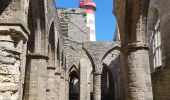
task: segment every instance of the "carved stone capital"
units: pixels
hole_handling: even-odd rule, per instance
[[[8,35],[12,36],[11,37],[11,41],[18,42],[21,40],[23,40],[25,43],[28,39],[29,31],[26,31],[28,30],[20,26],[6,25],[1,25],[0,23],[0,35],[5,35],[3,36]],[[1,38],[1,40],[4,39],[4,40],[7,38]]]
[[[127,52],[137,50],[144,49],[148,50],[149,48],[149,44],[147,43],[139,42],[135,42],[133,43],[127,44],[125,48],[126,48]]]

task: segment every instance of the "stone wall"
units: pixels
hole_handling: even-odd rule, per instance
[[[152,73],[152,78],[153,94],[154,100],[158,100],[163,99],[161,100],[166,100],[170,98],[170,95],[168,94],[170,89],[169,82],[170,77],[169,68],[169,53],[170,51],[168,46],[170,38],[169,37],[169,32],[170,32],[169,28],[170,24],[169,23],[170,19],[169,8],[170,1],[168,0],[163,1],[155,0],[151,0],[148,14],[148,32],[149,40],[151,37],[151,33],[154,29],[153,27],[155,14],[157,13],[160,19],[160,26],[161,40],[162,58],[162,66],[157,70],[153,68],[153,55],[152,48],[150,48],[150,58]],[[150,44],[151,46],[153,45],[151,44]]]
[[[59,17],[62,25],[63,22],[66,26],[67,24],[67,27],[63,28],[63,31],[68,31],[64,33],[66,34],[64,34],[65,36],[66,37],[73,41],[81,42],[85,41],[89,41],[90,37],[90,33],[88,32],[90,32],[89,28],[86,27],[86,13],[84,9],[76,8],[71,8],[67,9],[58,9]]]
[[[170,96],[169,91],[170,93],[170,88],[169,83],[170,85],[169,81],[170,83],[170,77],[169,79],[170,75],[170,70],[168,69],[163,69],[165,70],[154,71],[156,72],[152,73],[152,80],[153,90],[153,94],[154,100],[160,100],[160,99],[164,100],[168,100]]]
[[[0,71],[1,75],[0,76],[0,99],[5,100],[5,99],[14,100],[21,100],[23,95],[23,88],[25,77],[25,72],[26,66],[25,68],[26,58],[27,42],[29,34],[29,31],[27,27],[26,12],[27,12],[28,2],[25,0],[19,1],[21,0],[2,0],[0,6],[0,67],[1,65]]]
[[[124,96],[124,88],[122,85],[122,81],[120,67],[120,44],[115,42],[89,42],[90,36],[89,28],[86,27],[86,15],[85,10],[72,8],[68,9],[56,9],[54,4],[54,0],[43,0],[45,1],[37,0],[1,0],[0,5],[0,50],[0,99],[16,100],[20,99],[29,100],[69,100],[69,81],[71,71],[76,71],[78,75],[79,79],[79,100],[90,100],[90,98],[96,100],[100,100],[102,96],[101,91],[103,91],[101,87],[102,71],[104,66],[107,66],[112,75],[111,79],[113,82],[112,87],[114,87],[114,99],[118,100],[123,99],[120,97]],[[29,30],[32,32],[29,35]],[[26,44],[28,39],[28,45]],[[93,97],[90,95],[93,94]]]

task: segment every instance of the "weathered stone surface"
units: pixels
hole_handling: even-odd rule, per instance
[[[106,100],[110,99],[119,100],[161,100],[167,100],[170,98],[169,91],[170,87],[169,83],[169,58],[170,46],[168,45],[170,41],[169,29],[169,8],[170,1],[150,0],[150,6],[148,0],[114,0],[114,14],[116,15],[118,26],[116,35],[114,39],[117,42],[89,42],[90,36],[89,28],[86,27],[86,15],[84,9],[74,8],[55,8],[55,0],[1,0],[0,7],[0,100],[69,100],[71,95],[70,92],[72,79],[70,78],[77,77],[78,80],[77,85],[79,89],[77,94],[72,95],[81,100],[89,100],[93,98],[95,100]],[[154,32],[154,18],[155,14],[159,14],[160,20],[161,43],[162,55],[162,64],[160,71],[156,71],[153,67],[153,58],[154,54],[152,46],[153,46],[152,41],[150,44],[150,60],[148,54],[148,45],[147,41],[153,37],[152,33]],[[150,66],[151,64],[152,72],[152,84],[151,86]],[[152,94],[152,85],[153,87],[153,97]]]
[[[26,48],[23,48],[25,40],[28,37],[21,38],[26,34],[24,33],[16,33],[13,31],[8,30],[10,28],[3,28],[3,29],[4,30],[0,30],[0,66],[0,99],[4,100],[7,99],[12,100],[16,100],[23,96],[19,94],[22,90],[22,85],[20,84],[21,80],[21,73],[22,73],[20,69],[22,68],[25,69],[25,67],[20,65],[22,61],[21,58],[21,54],[24,54],[24,52],[22,52],[26,50]],[[16,31],[18,27],[12,27],[15,28],[16,28]],[[18,32],[20,31],[19,29]],[[4,29],[8,29],[6,30]],[[1,28],[2,29],[2,26]]]

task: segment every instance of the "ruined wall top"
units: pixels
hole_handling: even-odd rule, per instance
[[[61,28],[63,32],[64,37],[70,40],[75,41],[82,43],[84,41],[89,41],[90,39],[90,30],[86,25],[86,13],[84,9],[76,8],[67,8],[69,9],[63,8],[59,8],[61,9],[57,9],[59,18],[61,23]]]

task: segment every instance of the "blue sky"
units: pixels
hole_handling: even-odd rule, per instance
[[[92,1],[96,2],[97,7],[96,14],[96,37],[97,41],[112,41],[113,39],[114,34],[116,25],[116,20],[113,14],[112,15],[113,4],[113,0],[94,0]],[[72,8],[77,8],[78,6],[78,1],[80,0],[57,0],[56,5],[58,6],[56,7]]]

